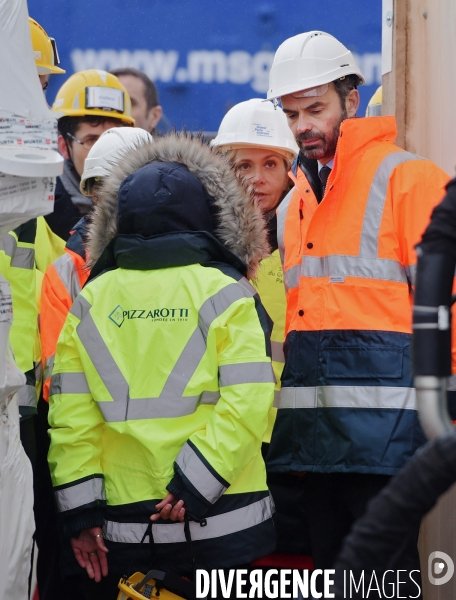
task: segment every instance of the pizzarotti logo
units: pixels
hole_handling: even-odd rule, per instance
[[[136,309],[124,310],[122,306],[118,305],[111,312],[108,317],[116,326],[120,328],[126,320],[142,319],[155,322],[160,321],[173,321],[180,322],[188,320],[189,308],[168,308]]]

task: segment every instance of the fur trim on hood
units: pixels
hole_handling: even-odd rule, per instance
[[[90,269],[95,264],[108,244],[118,234],[117,217],[118,192],[123,179],[151,162],[172,162],[184,164],[201,182],[209,195],[213,197],[218,211],[218,222],[215,234],[219,241],[247,265],[249,277],[253,277],[260,262],[269,252],[264,220],[260,210],[254,202],[250,191],[236,176],[228,161],[199,140],[186,133],[174,133],[163,137],[152,143],[138,144],[122,153],[112,165],[109,174],[105,177],[97,199],[87,237],[87,246]]]

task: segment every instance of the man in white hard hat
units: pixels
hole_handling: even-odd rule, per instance
[[[412,288],[416,258],[414,248],[428,221],[433,206],[441,199],[448,176],[432,162],[404,151],[394,145],[397,132],[394,117],[355,119],[359,103],[357,87],[365,81],[350,51],[330,34],[314,30],[286,40],[277,50],[270,74],[268,99],[280,100],[301,152],[289,172],[296,186],[278,208],[278,237],[283,262],[287,299],[285,362],[279,411],[267,459],[269,472],[304,476],[313,558],[317,569],[331,568],[345,536],[356,519],[362,515],[369,500],[386,484],[425,440],[417,416],[410,362]],[[416,544],[417,532],[398,551],[391,564],[391,569],[420,569]]]

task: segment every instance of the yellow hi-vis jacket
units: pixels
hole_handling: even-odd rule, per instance
[[[63,255],[66,242],[51,230],[51,229],[43,216],[37,217],[37,223],[35,259],[37,269],[44,275],[49,265]]]
[[[190,513],[205,519],[206,526],[191,520],[190,531],[198,564],[225,567],[242,564],[272,551],[275,544],[272,523],[272,508],[260,449],[274,395],[274,380],[265,328],[266,316],[253,287],[235,271],[195,264],[149,271],[117,269],[102,274],[88,283],[74,302],[59,338],[50,392],[51,443],[49,461],[57,503],[67,536],[90,526],[101,525],[109,549],[140,542],[157,502],[166,496],[168,490],[182,499]],[[161,520],[152,526],[156,555],[178,564],[186,550],[184,524]],[[115,553],[107,555],[111,566]]]
[[[36,302],[35,236],[36,232],[36,219],[33,219],[0,238],[0,272],[10,284],[13,304],[13,322],[10,333],[10,339],[17,365],[22,370],[26,377],[26,383],[17,393],[21,418],[26,418],[36,413],[37,400],[41,378],[41,362],[38,329],[38,314]]]
[[[285,361],[283,348],[285,336],[286,297],[283,276],[283,270],[279,250],[277,249],[267,258],[262,260],[255,278],[251,283],[258,292],[262,303],[273,323],[271,335],[271,346],[272,364],[276,381],[274,406],[270,409],[268,427],[263,440],[266,444],[270,442],[277,411],[276,405],[278,405],[281,385],[281,377]]]

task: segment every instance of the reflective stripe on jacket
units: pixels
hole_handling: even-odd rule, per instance
[[[20,413],[22,418],[30,416],[36,413],[39,381],[36,376],[35,368],[39,365],[38,315],[36,303],[35,245],[36,225],[36,220],[34,219],[24,224],[0,238],[0,272],[10,284],[13,304],[13,322],[10,333],[10,339],[17,365],[24,373],[26,377],[26,383],[17,393]]]
[[[87,222],[84,217],[76,225],[65,248],[65,253],[52,263],[47,270],[42,283],[41,310],[40,324],[42,353],[42,361],[44,377],[43,388],[43,396],[46,401],[49,397],[49,389],[56,351],[57,341],[68,313],[74,301],[88,278],[89,272],[86,267],[85,252],[83,240],[87,227]]]
[[[278,226],[287,298],[287,313],[285,353],[287,358],[283,374],[280,406],[268,458],[269,468],[276,471],[352,472],[394,474],[424,440],[418,423],[410,363],[412,286],[416,260],[414,248],[429,219],[432,208],[441,198],[448,176],[434,164],[395,146],[396,129],[393,116],[366,119],[349,119],[342,123],[335,161],[322,202],[318,204],[302,169],[293,174],[296,186],[279,207]]]
[[[273,397],[274,381],[265,329],[266,314],[247,279],[232,276],[235,270],[194,265],[148,271],[117,269],[105,273],[89,282],[73,304],[59,339],[50,393],[51,446],[49,460],[56,497],[66,534],[101,523],[108,543],[139,543],[156,503],[170,491],[182,498],[191,514],[205,514],[206,527],[192,520],[189,527],[199,561],[225,566],[247,562],[274,549],[272,510],[260,447]],[[152,525],[157,555],[180,559],[185,538],[183,524],[164,521]]]
[[[274,405],[270,412],[268,426],[264,439],[264,443],[269,443],[271,438],[272,431],[275,421],[280,394],[281,378],[285,360],[283,352],[286,304],[285,291],[283,279],[283,271],[280,256],[278,248],[267,258],[261,261],[256,277],[251,283],[258,292],[262,303],[273,323],[271,338],[271,344],[272,364],[276,380],[275,395]]]

